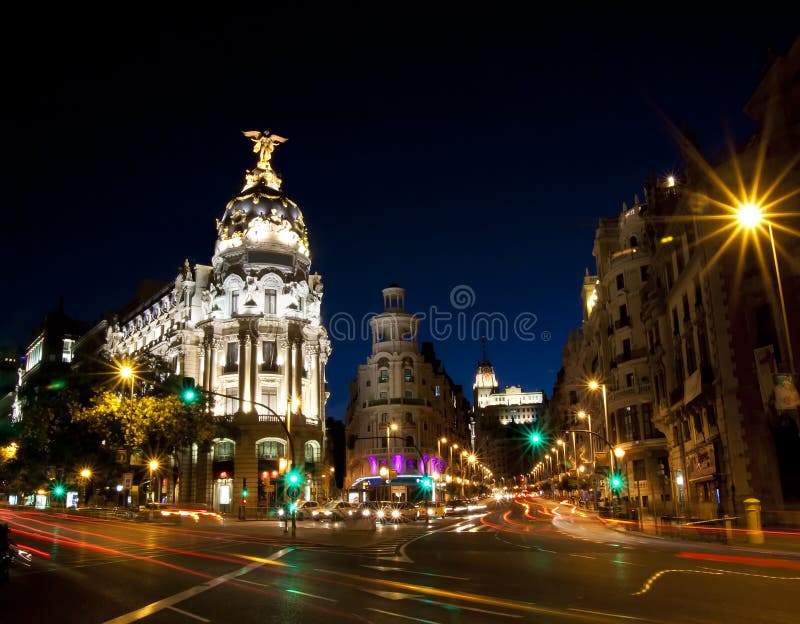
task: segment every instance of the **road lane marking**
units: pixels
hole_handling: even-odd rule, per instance
[[[705,574],[714,576],[737,575],[775,580],[800,581],[800,577],[793,577],[773,576],[751,573],[735,571],[717,570],[710,568],[702,569],[670,569],[662,570],[656,573],[649,578],[638,592],[633,592],[631,595],[635,596],[644,594],[651,589],[656,580],[668,573],[686,573]]]
[[[596,557],[592,556],[585,555],[579,554],[569,554],[569,556],[574,557],[584,558],[591,559],[596,559]]]
[[[312,594],[293,589],[285,589],[286,592],[305,596],[323,600],[331,602],[338,602],[338,600],[322,596]]]
[[[420,622],[424,624],[441,624],[441,623],[431,620],[407,616],[400,614],[395,613],[374,608],[367,607],[367,610],[373,611],[379,613],[413,621]]]
[[[429,599],[413,598],[416,600],[425,604],[441,606],[449,609],[466,610],[512,618],[520,619],[525,617],[521,615],[505,613],[472,607],[441,602]]]
[[[647,620],[643,620],[639,617],[635,617],[612,613],[581,609],[573,608],[569,608],[570,612],[571,611],[579,612],[618,618],[640,621],[649,621]]]
[[[129,624],[172,606],[240,576],[244,575],[265,564],[261,561],[256,561],[232,572],[210,580],[202,584],[145,606],[139,609],[106,621],[102,624]],[[287,547],[271,555],[268,559],[273,560],[278,559],[292,551],[294,547]]]
[[[545,614],[555,616],[577,618],[581,616],[571,614],[568,609],[540,606],[534,603],[518,601],[459,591],[452,591],[439,588],[370,577],[365,577],[340,571],[315,568],[315,571],[342,577],[357,581],[417,592],[424,594],[469,602],[508,608],[531,613]]]
[[[211,620],[201,617],[187,611],[172,606],[166,608],[191,618],[198,620],[202,622],[211,622]]]
[[[443,578],[458,580],[469,581],[470,579],[465,577],[453,576],[426,572],[422,572],[396,567],[382,566],[362,564],[362,567],[370,568],[379,571],[399,571],[407,573]]]

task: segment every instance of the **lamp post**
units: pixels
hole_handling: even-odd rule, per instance
[[[452,480],[453,455],[453,449],[457,450],[460,446],[456,443],[450,445],[449,450],[449,456],[448,471],[450,472],[451,482]]]
[[[441,445],[447,443],[447,438],[443,436],[437,440],[437,454],[439,461],[442,461],[441,454]],[[434,502],[436,502],[436,490],[437,486],[436,484],[436,480],[434,480],[434,484],[433,488],[434,494]],[[446,502],[446,492],[445,490],[444,501],[442,502]],[[443,473],[439,477],[444,478]]]
[[[391,471],[391,435],[392,431],[397,431],[398,427],[396,423],[393,422],[387,425],[387,470]],[[391,494],[391,474],[389,471],[387,482],[388,496],[387,500],[391,502],[392,501]]]
[[[87,485],[92,473],[90,469],[86,468],[81,470],[80,475],[83,480],[83,497],[82,495],[84,505],[86,505],[87,501],[86,499]]]
[[[604,428],[607,439],[610,432],[608,420],[607,397],[607,392],[606,385],[595,380],[591,380],[587,386],[592,390],[602,389],[602,393],[604,417]],[[614,454],[609,452],[609,464],[611,473],[614,474],[615,469]]]
[[[463,462],[464,458],[468,456],[468,452],[466,450],[462,450],[460,457],[460,466],[461,488],[461,498],[463,499],[465,495],[464,484],[465,480],[464,475],[464,467]]]
[[[583,410],[580,410],[577,414],[578,418],[583,419],[587,419],[588,426],[588,430],[592,431],[591,419],[591,415]],[[594,472],[594,460],[595,462],[594,453],[594,448],[593,439],[591,435],[589,435],[590,449],[590,454],[592,466]]]
[[[155,503],[155,493],[153,487],[153,473],[158,470],[159,465],[158,461],[154,459],[149,462],[149,472],[150,478],[149,485],[151,502]]]
[[[736,217],[741,226],[751,230],[759,226],[762,222],[766,222],[769,235],[778,291],[781,312],[786,344],[786,348],[788,352],[790,371],[792,382],[794,382],[796,373],[792,346],[779,266],[776,249],[772,224],[768,219],[764,219],[761,206],[751,203],[745,203],[738,206]]]

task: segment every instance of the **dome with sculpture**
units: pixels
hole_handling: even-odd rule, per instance
[[[244,133],[251,138],[255,144],[254,151],[261,154],[255,169],[247,172],[245,184],[241,192],[228,203],[222,218],[217,221],[217,242],[215,255],[219,255],[230,249],[260,247],[274,248],[287,246],[309,258],[307,230],[299,206],[280,189],[281,181],[272,169],[270,162],[271,153],[276,145],[287,140],[268,132]]]

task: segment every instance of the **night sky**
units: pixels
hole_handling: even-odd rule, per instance
[[[503,341],[497,328],[487,350],[502,384],[551,391],[569,329],[580,326],[580,289],[585,268],[593,272],[592,241],[599,217],[617,215],[650,174],[663,176],[682,167],[670,124],[689,128],[708,154],[723,150],[727,136],[742,137],[754,129],[741,111],[766,66],[769,49],[784,53],[797,34],[798,18],[759,3],[760,15],[725,17],[659,10],[650,14],[573,7],[562,15],[485,8],[472,14],[376,3],[358,9],[324,13],[308,4],[295,14],[273,8],[234,17],[201,14],[110,17],[60,8],[5,24],[2,45],[5,62],[2,159],[4,304],[0,322],[0,343],[25,346],[36,323],[63,298],[67,314],[91,322],[130,300],[140,279],[172,280],[184,259],[210,265],[217,219],[256,161],[241,130],[269,130],[290,139],[272,155],[286,193],[300,205],[310,232],[312,268],[324,276],[324,322],[381,311],[381,289],[394,281],[406,288],[409,311],[453,315],[452,321],[421,322],[423,341],[438,332],[437,351],[450,375],[471,396],[471,381],[480,352],[480,327],[473,327],[477,313],[497,313],[508,321],[508,336]],[[344,417],[349,383],[371,348],[359,326],[350,340],[341,324],[331,327],[333,354],[328,366],[329,416]]]

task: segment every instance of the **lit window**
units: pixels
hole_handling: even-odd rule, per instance
[[[62,362],[68,363],[72,361],[73,355],[73,351],[75,340],[66,338],[63,339],[62,358]]]
[[[277,299],[277,293],[275,289],[268,288],[265,291],[264,314],[276,315]]]
[[[382,383],[387,382],[389,378],[389,374],[388,369],[381,369],[379,372],[379,377],[378,381]]]
[[[434,395],[437,397],[441,396],[441,389],[439,385],[435,385],[434,390]]]
[[[232,289],[230,295],[230,315],[238,314],[238,309],[239,291],[236,289]]]

